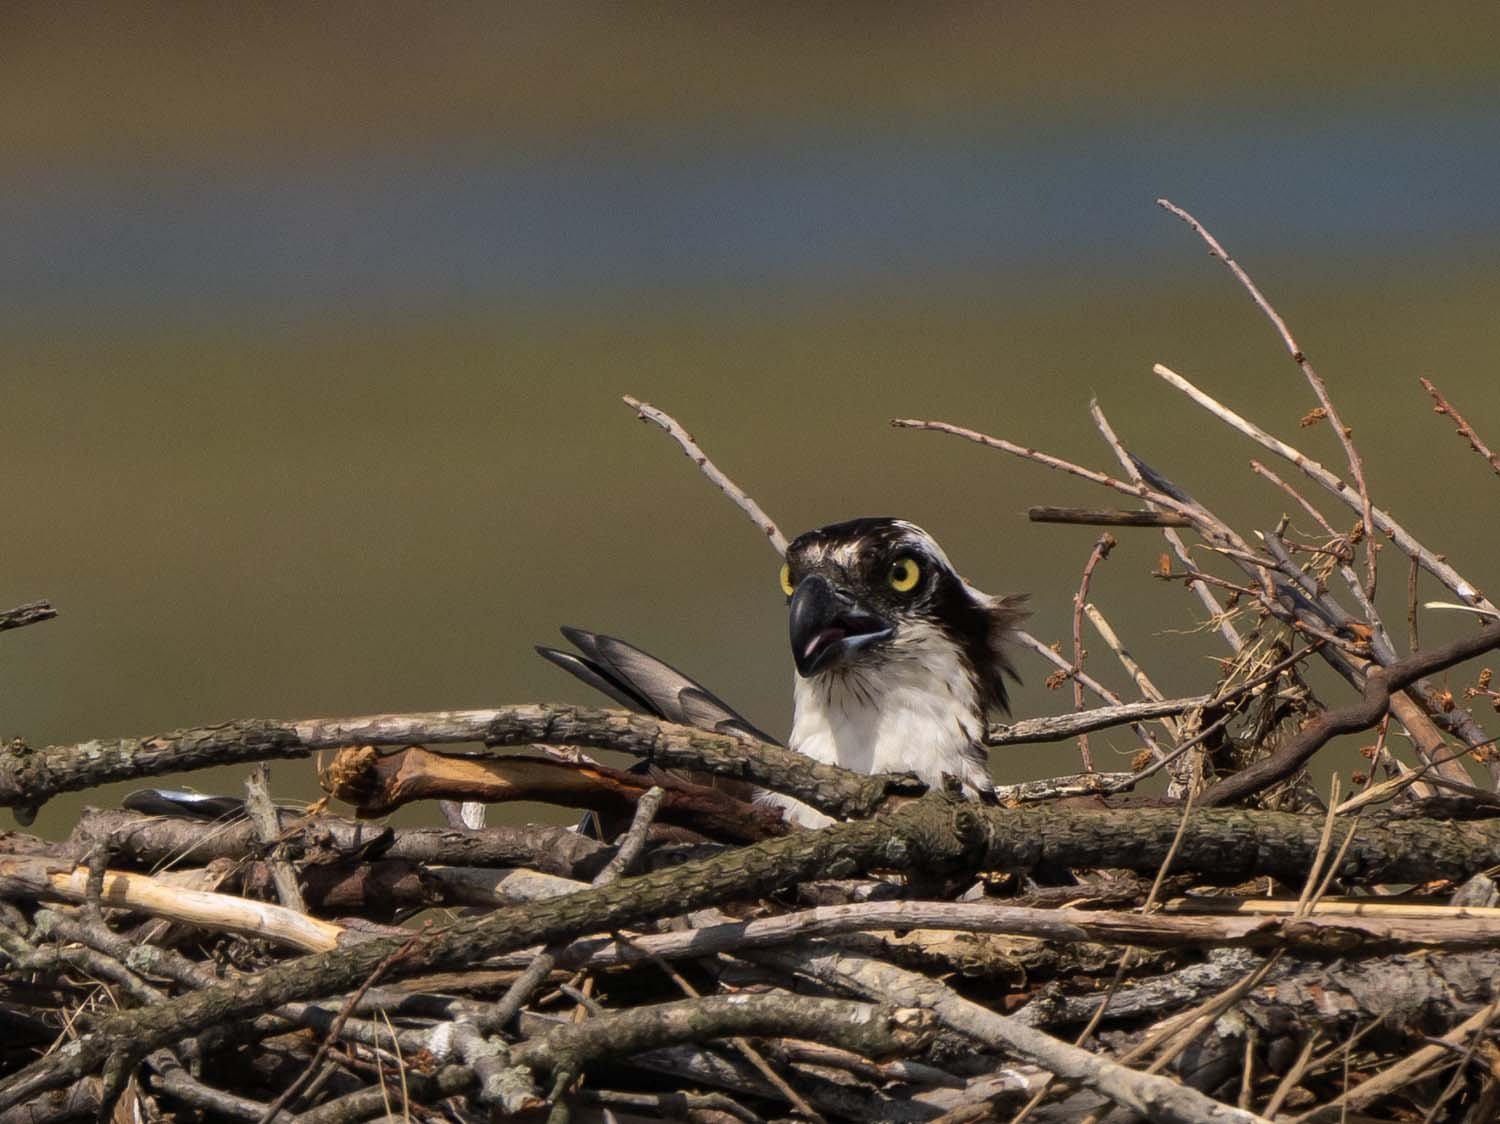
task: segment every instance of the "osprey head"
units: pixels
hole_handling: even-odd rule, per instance
[[[1002,673],[1016,676],[1001,643],[1024,615],[1020,597],[993,598],[971,587],[958,575],[937,543],[922,528],[894,518],[863,518],[831,525],[802,535],[790,544],[780,578],[790,604],[790,641],[798,674],[806,679],[863,670],[878,676],[880,666],[898,662],[927,662],[941,649],[957,655],[984,708],[1005,709],[1007,701]]]

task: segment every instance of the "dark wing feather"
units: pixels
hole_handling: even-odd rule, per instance
[[[719,733],[737,733],[777,745],[779,741],[760,730],[706,688],[669,665],[621,639],[564,626],[561,633],[578,648],[581,655],[541,646],[536,649],[542,656],[628,708],[669,721]]]

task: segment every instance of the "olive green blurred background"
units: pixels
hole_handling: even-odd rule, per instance
[[[624,635],[692,673],[774,731],[786,729],[791,669],[772,551],[658,431],[634,422],[618,396],[630,392],[675,413],[789,533],[859,514],[901,514],[928,527],[977,586],[1034,593],[1033,632],[1061,640],[1093,530],[1028,525],[1029,504],[1117,502],[1086,485],[947,437],[889,430],[890,416],[940,417],[1111,468],[1086,413],[1095,393],[1131,447],[1243,527],[1272,525],[1287,504],[1246,467],[1256,450],[1153,379],[1162,360],[1334,467],[1343,462],[1327,428],[1298,432],[1311,395],[1264,320],[1187,229],[1152,205],[1163,194],[1196,212],[1258,278],[1321,368],[1363,452],[1376,498],[1480,585],[1493,585],[1497,481],[1432,412],[1415,379],[1430,375],[1492,440],[1499,440],[1500,7],[1470,4],[386,5],[9,6],[0,18],[0,542],[0,603],[52,598],[60,620],[0,637],[0,733],[47,745],[253,716],[302,717],[591,697],[531,653],[564,622]],[[1197,602],[1148,576],[1162,545],[1155,533],[1124,530],[1092,593],[1169,694],[1205,689],[1216,639],[1184,637]],[[994,756],[1004,780],[1070,770],[1077,757],[1062,747]],[[1026,656],[1020,715],[1070,709]],[[1382,603],[1403,619],[1405,562],[1387,550]],[[278,796],[314,794],[308,763],[275,767]],[[49,804],[40,829],[65,832],[82,797]],[[237,768],[181,779],[205,790],[240,790]],[[1100,767],[1119,767],[1129,738],[1095,738]],[[1124,687],[1108,653],[1094,642],[1091,669]],[[1431,616],[1427,637],[1463,627]]]

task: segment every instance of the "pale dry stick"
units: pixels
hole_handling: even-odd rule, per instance
[[[1165,697],[1131,653],[1122,643],[1109,621],[1093,603],[1084,605],[1084,613],[1106,644],[1116,655],[1122,665],[1147,700],[1164,701]],[[1160,720],[1175,740],[1179,735],[1179,724],[1173,716],[1163,716]]]
[[[1500,1000],[1483,1008],[1432,1044],[1424,1047],[1351,1088],[1346,1081],[1345,1090],[1340,1096],[1292,1119],[1292,1124],[1328,1124],[1364,1107],[1416,1079],[1430,1066],[1451,1058],[1453,1049],[1471,1034],[1482,1033],[1500,1012]]]
[[[1457,434],[1468,442],[1471,448],[1488,462],[1490,466],[1496,473],[1500,475],[1500,457],[1490,450],[1470,424],[1443,396],[1432,382],[1424,377],[1419,377],[1419,381],[1423,387],[1434,399],[1434,412],[1448,417],[1455,423]]]
[[[1331,537],[1346,538],[1337,532],[1322,513],[1288,483],[1258,460],[1252,459],[1250,463],[1252,470],[1282,490],[1308,514],[1312,517],[1322,530]]]
[[[345,928],[268,902],[255,902],[232,895],[175,886],[146,875],[107,869],[101,881],[100,903],[105,907],[138,911],[192,925],[241,934],[312,952],[328,951],[339,946],[349,934]],[[70,868],[68,864],[36,856],[0,856],[0,876],[38,897],[81,903],[88,901],[88,872],[84,867]]]
[[[1037,653],[1070,676],[1075,674],[1070,663],[1057,652],[1030,633],[1023,630],[1016,630],[1011,635],[1015,641]],[[1119,695],[1081,671],[1075,673],[1082,684],[1101,698],[1117,707],[1124,705]],[[1155,738],[1139,720],[1132,720],[1129,725],[1145,746],[1157,757],[1163,756],[1164,752]]]
[[[1253,1078],[1254,1072],[1255,1048],[1259,1042],[1254,1024],[1250,1024],[1246,1030],[1240,1090],[1236,1105],[1242,1109],[1250,1109],[1254,1082]]]
[[[1188,224],[1208,245],[1212,254],[1223,262],[1246,289],[1256,304],[1272,323],[1292,358],[1309,382],[1342,446],[1359,494],[1366,541],[1366,595],[1373,599],[1376,588],[1376,551],[1372,506],[1360,456],[1352,440],[1351,432],[1343,423],[1329,395],[1325,384],[1279,314],[1257,287],[1246,271],[1233,259],[1216,239],[1195,217],[1165,198],[1159,198],[1156,203]]]
[[[1197,387],[1184,377],[1163,364],[1153,365],[1154,373],[1230,426],[1290,462],[1353,509],[1359,510],[1357,497],[1351,496],[1349,486],[1322,465],[1249,421]],[[1496,606],[1452,567],[1420,543],[1388,513],[1375,506],[1371,511],[1375,527],[1391,538],[1402,552],[1420,561],[1421,566],[1468,605],[1495,610]]]
[[[1244,642],[1230,619],[1232,614],[1223,607],[1206,585],[1194,581],[1189,584],[1209,614],[1210,622],[1214,623],[1233,651],[1238,653]],[[1140,471],[1121,442],[1095,398],[1090,404],[1090,413],[1099,431],[1116,456],[1126,474],[1137,484],[1143,484]],[[1167,527],[1163,529],[1163,536],[1179,559],[1189,567],[1193,566],[1189,550],[1181,535],[1174,529]]]
[[[779,555],[785,557],[788,542],[775,523],[752,498],[741,489],[710,460],[683,426],[668,413],[626,394],[622,399],[640,418],[653,422],[667,432],[712,483],[716,486],[759,527]]]
[[[1187,1018],[1174,1033],[1158,1040],[1161,1051],[1146,1069],[1145,1073],[1156,1074],[1172,1062],[1226,1011],[1256,987],[1283,956],[1284,950],[1278,949],[1271,954],[1255,971],[1200,1007],[1195,1017]],[[1136,1050],[1121,1060],[1135,1060]]]
[[[1078,677],[1083,669],[1084,651],[1081,634],[1081,620],[1093,574],[1099,563],[1106,559],[1117,542],[1112,534],[1104,531],[1095,543],[1085,564],[1078,589],[1073,600],[1072,627],[1073,649],[1072,678],[1075,711],[1082,711],[1084,707],[1084,688]],[[1093,772],[1094,768],[1087,735],[1083,733],[1077,740],[1085,772]]]

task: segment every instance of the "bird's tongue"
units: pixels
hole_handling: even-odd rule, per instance
[[[804,660],[810,660],[816,653],[846,637],[847,630],[837,627],[829,627],[821,630],[812,637],[806,645],[802,655]]]

